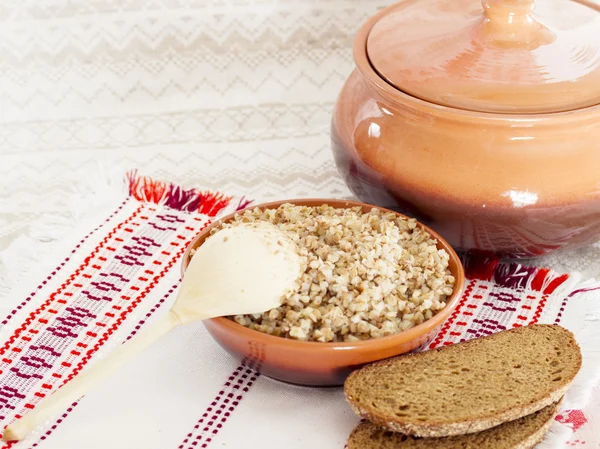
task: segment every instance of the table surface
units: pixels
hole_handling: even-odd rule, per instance
[[[352,37],[362,22],[392,1],[386,0],[104,0],[55,0],[51,2],[22,2],[14,0],[0,4],[0,253],[31,232],[31,225],[43,220],[67,220],[74,214],[70,193],[92,180],[137,168],[141,173],[185,184],[263,200],[309,196],[352,197],[335,169],[329,146],[329,126],[332,107],[340,87],[353,68],[351,53]],[[586,276],[600,277],[600,244],[527,263],[550,266],[560,271],[578,270]],[[17,269],[8,257],[0,257],[0,288]],[[600,407],[586,414],[600,423]],[[600,435],[595,435],[594,447],[600,446]]]

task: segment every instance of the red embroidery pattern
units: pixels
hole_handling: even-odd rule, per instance
[[[184,449],[207,448],[209,444],[221,429],[231,414],[239,404],[242,399],[259,375],[256,371],[241,364],[232,374],[206,410],[192,430],[186,437],[177,449]]]
[[[575,432],[584,425],[588,422],[588,421],[584,414],[581,410],[570,410],[556,416],[556,419],[558,422],[569,425],[572,429],[574,433]]]
[[[500,331],[537,322],[545,306],[548,296],[535,292],[520,292],[506,288],[498,287],[486,281],[471,280],[461,302],[452,316],[430,346],[430,348],[452,344],[487,335]]]
[[[223,195],[186,191],[171,184],[165,184],[167,193],[161,191],[163,184],[151,182],[145,177],[144,192],[148,197],[126,216],[123,210],[127,200],[102,224],[84,238],[73,250],[69,258],[81,250],[82,243],[93,234],[100,231],[104,224],[118,214],[124,215],[114,227],[97,238],[98,244],[87,254],[80,255],[82,262],[71,274],[67,273],[63,282],[34,310],[0,344],[0,417],[3,427],[29,409],[33,409],[42,398],[74,377],[123,324],[139,305],[153,299],[150,295],[168,272],[175,268],[187,245],[232,199]],[[165,301],[164,296],[145,310],[151,309],[132,331],[128,339],[136,333],[145,322]],[[46,439],[77,403],[41,437],[40,441]],[[47,284],[48,279],[21,304],[21,309]],[[140,186],[139,178],[129,177],[130,183]],[[193,213],[189,211],[189,197],[193,197]],[[66,261],[48,277],[56,276]],[[6,323],[18,309],[5,318]],[[175,285],[168,292],[174,293]],[[131,192],[133,198],[141,198]]]
[[[74,402],[50,428],[46,431],[44,435],[40,436],[39,442],[34,443],[31,447],[32,449],[38,446],[40,442],[46,440],[52,433],[68,416],[71,413],[78,403],[79,402]],[[3,449],[7,449],[13,446],[13,442],[10,442],[9,444],[3,447]]]
[[[456,308],[448,320],[443,326],[441,330],[430,345],[430,349],[437,347],[441,342],[446,334],[449,332],[452,325],[455,321],[461,310],[465,305],[470,296],[476,281],[470,281],[466,288],[461,300]]]
[[[99,230],[119,212],[120,212],[129,199],[129,198],[122,202],[120,206],[99,225],[94,229],[82,238],[80,242],[74,247],[69,256],[64,259],[36,288],[37,289],[32,292],[13,310],[3,320],[1,324],[4,326],[13,318],[16,313],[20,310],[30,301],[36,296],[38,291],[42,289],[55,275],[61,271],[64,266],[79,249],[84,242],[90,238],[93,234]]]
[[[141,328],[144,323],[164,304],[166,300],[176,289],[180,285],[177,281],[167,292],[150,310],[138,323],[125,340],[126,341],[130,340]],[[40,441],[42,441],[49,437],[57,427],[72,411],[80,402],[76,400],[54,424],[40,437]],[[7,445],[2,447],[2,449],[9,449],[14,444],[11,442]],[[33,448],[38,446],[38,443],[34,443],[31,447]]]
[[[550,270],[523,266],[516,264],[502,264],[496,259],[472,257],[464,262],[469,281],[459,304],[451,316],[429,346],[430,349],[444,345],[448,345],[487,335],[514,327],[537,323],[545,309],[549,296],[568,279],[568,275],[555,276]],[[566,297],[562,305],[561,313],[570,297]]]
[[[241,365],[236,368],[194,427],[177,449],[195,449],[199,447],[205,449],[219,432],[233,411],[237,408],[245,393],[247,393],[260,374],[260,366],[266,355],[263,345],[258,345],[254,343],[250,343],[249,351],[251,356],[243,360]]]
[[[3,347],[0,354],[5,356],[0,362],[3,375],[0,391],[5,400],[0,406],[2,420],[6,420],[14,411],[17,418],[27,409],[31,409],[50,391],[71,380],[103,345],[181,256],[188,242],[207,224],[206,220],[197,221],[193,218],[159,211],[152,205],[143,204],[129,217],[111,230],[79,268],[18,328]],[[168,251],[162,249],[176,242],[178,248]]]
[[[174,284],[162,298],[152,298],[151,294],[170,271],[176,268],[188,242],[231,202],[231,197],[181,187],[132,174],[128,177],[131,201],[141,201],[133,211],[129,204],[129,217],[123,211],[125,202],[111,217],[118,213],[125,216],[108,232],[100,226],[92,232],[107,232],[93,237],[99,242],[91,252],[80,256],[84,262],[70,274],[65,273],[64,281],[2,342],[0,348],[0,422],[5,426],[28,409],[35,408],[40,399],[73,378],[127,321],[140,305],[147,311],[126,339],[130,339],[178,286]],[[550,271],[500,263],[490,258],[483,263],[471,258],[467,263],[469,282],[458,307],[430,346],[447,345],[539,320],[549,295],[566,280],[566,276],[554,277]],[[258,377],[264,353],[263,348],[251,347],[252,360],[246,360],[234,371],[181,444],[179,449],[207,448]],[[40,438],[33,446],[46,439],[78,404],[74,403]],[[232,209],[240,209],[248,206],[251,202],[243,198]],[[24,307],[46,283],[20,303]],[[73,257],[81,248],[82,241],[72,252]],[[48,278],[58,275],[58,268]]]
[[[82,274],[91,275],[89,272],[83,273],[85,269],[90,271],[100,269],[101,265],[93,264],[90,270],[90,260],[97,258],[98,264],[107,261],[108,251],[114,252],[116,249],[107,246],[109,242],[121,228],[138,215],[142,207],[141,205],[126,221],[121,223],[111,230],[101,242],[94,250],[84,261],[76,271],[70,275],[64,283],[37,309],[33,312],[0,349],[0,356],[3,356],[15,342],[19,336],[27,330],[31,334],[36,334],[40,332],[37,328],[43,327],[37,323],[47,324],[48,320],[53,318],[49,315],[58,313],[55,309],[50,309],[51,311],[34,322],[35,318],[55,303],[57,308],[61,308],[61,305],[67,304],[67,298],[72,297],[74,293],[70,291],[63,292],[68,289],[75,290],[84,286],[74,281]],[[22,347],[26,342],[30,341],[30,337],[26,336],[20,343]],[[1,361],[7,365],[13,362],[11,359],[5,358]],[[4,370],[6,366],[0,365],[0,375]],[[56,299],[62,292],[64,297]],[[19,348],[15,351],[13,347],[13,352],[20,352]]]

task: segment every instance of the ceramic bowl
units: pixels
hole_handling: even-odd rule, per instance
[[[318,386],[332,386],[341,385],[350,372],[368,363],[399,355],[417,349],[429,343],[458,304],[463,289],[464,279],[464,272],[459,258],[451,246],[436,233],[423,225],[418,224],[438,241],[438,249],[445,249],[450,255],[449,267],[456,280],[454,292],[448,299],[447,304],[437,315],[414,328],[386,337],[357,342],[324,343],[300,341],[273,336],[250,329],[224,317],[206,320],[204,324],[211,336],[227,351],[235,357],[254,367],[265,375],[286,382],[303,385]],[[302,199],[281,201],[253,206],[263,209],[273,209],[285,203],[307,206],[318,206],[326,204],[336,208],[345,208],[359,206],[365,211],[370,211],[374,206],[358,202],[324,199]],[[186,271],[190,258],[190,250],[199,247],[210,234],[211,229],[234,218],[235,213],[215,222],[205,229],[190,243],[183,257],[182,274]]]

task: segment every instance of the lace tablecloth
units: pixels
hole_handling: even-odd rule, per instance
[[[78,215],[80,194],[96,182],[133,167],[155,177],[262,200],[303,196],[351,197],[336,171],[329,148],[329,126],[331,110],[340,87],[352,68],[351,39],[362,22],[391,0],[92,0],[55,0],[51,2],[3,2],[0,6],[0,247],[0,296],[24,275],[31,263],[44,257],[31,243],[44,242],[44,251],[50,251],[51,243],[68,233],[68,222]],[[600,277],[600,246],[594,245],[584,249],[530,262],[563,271],[577,270],[590,277]],[[585,418],[574,418],[574,427],[586,420],[600,425],[600,402],[585,410]],[[586,447],[600,446],[600,431],[586,425]]]

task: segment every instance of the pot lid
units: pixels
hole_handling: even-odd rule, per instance
[[[440,105],[483,112],[504,113],[545,113],[567,111],[600,104],[600,6],[584,0],[523,0],[406,0],[389,8],[373,26],[367,38],[367,54],[371,64],[381,77],[396,88],[412,96]]]

